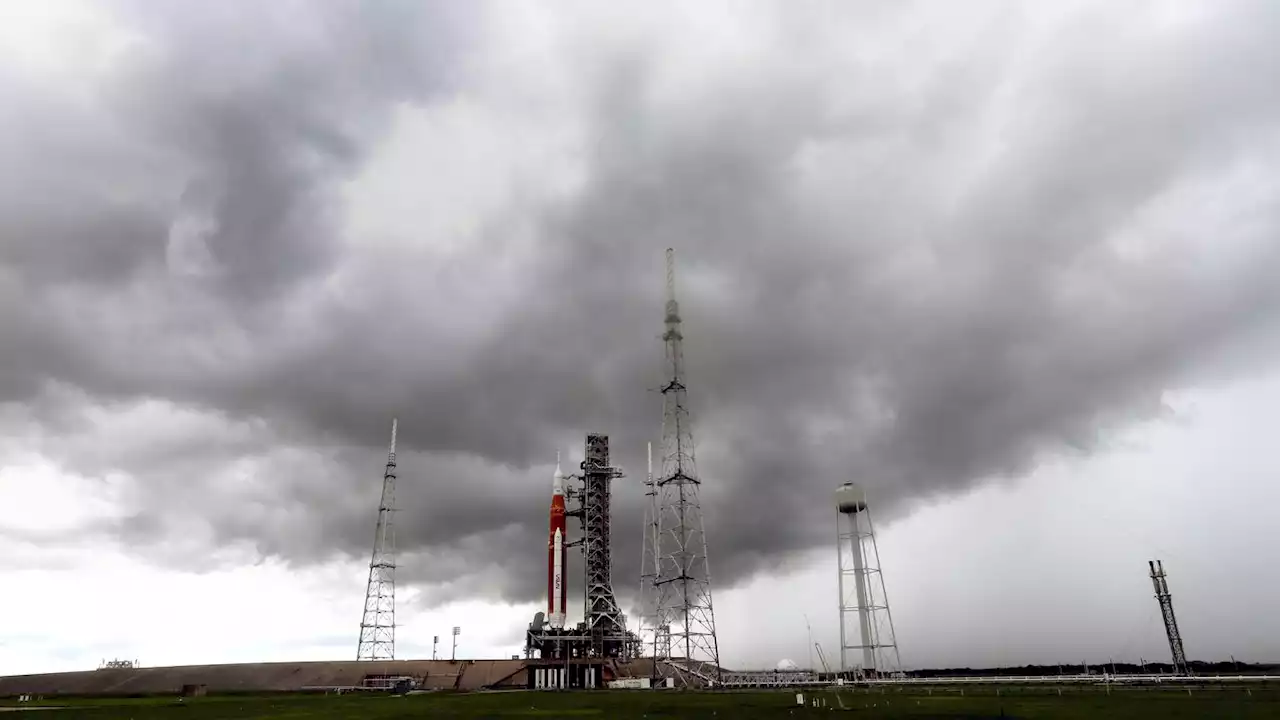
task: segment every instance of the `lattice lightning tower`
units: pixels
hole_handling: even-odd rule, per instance
[[[682,347],[681,320],[674,290],[674,251],[666,249],[666,294],[664,339],[669,380],[662,389],[664,402],[662,460],[661,475],[656,482],[657,500],[656,552],[657,570],[654,582],[657,597],[656,614],[662,636],[655,644],[661,648],[669,647],[670,660],[680,660],[694,673],[719,681],[720,670],[704,524],[699,501],[700,481],[696,470],[691,421],[687,406]]]
[[[1161,561],[1149,561],[1150,576],[1155,590],[1155,596],[1160,606],[1173,661],[1176,673],[1185,673],[1188,669],[1182,640],[1174,613],[1165,573]]]
[[[365,604],[360,630],[357,661],[394,659],[395,626],[394,590],[395,562],[395,541],[392,514],[395,510],[396,452],[397,421],[393,419],[389,453],[385,469],[374,544],[370,566]]]

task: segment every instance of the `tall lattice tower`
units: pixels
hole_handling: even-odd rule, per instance
[[[897,673],[902,668],[878,554],[875,535],[863,489],[852,483],[845,483],[836,490],[838,563],[839,575],[840,662],[842,672],[854,671],[855,659],[864,675],[873,676]]]
[[[1150,576],[1153,582],[1156,597],[1160,607],[1176,673],[1185,673],[1188,669],[1182,639],[1179,632],[1165,573],[1162,566],[1162,561],[1149,561]]]
[[[625,618],[616,601],[611,580],[611,485],[613,480],[622,476],[621,471],[611,466],[609,455],[609,440],[607,435],[592,433],[587,435],[582,470],[583,489],[581,495],[583,534],[582,542],[585,574],[584,593],[584,612],[586,629],[591,638],[591,654],[596,657],[611,656],[630,657],[632,648],[625,643]]]
[[[385,469],[374,544],[370,565],[366,597],[360,631],[357,660],[394,660],[395,624],[395,540],[392,514],[395,510],[396,452],[397,421],[393,419],[389,453]]]
[[[662,460],[661,475],[656,482],[657,500],[656,550],[657,567],[654,582],[657,598],[655,613],[662,636],[655,644],[660,648],[670,647],[669,657],[705,680],[720,681],[720,670],[704,524],[699,501],[700,481],[696,470],[693,438],[684,379],[681,322],[674,289],[674,251],[666,249],[665,347],[669,380],[662,389],[664,402]]]

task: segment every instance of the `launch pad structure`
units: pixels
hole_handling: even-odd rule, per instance
[[[628,661],[640,655],[640,637],[626,629],[626,619],[617,602],[611,579],[611,486],[613,480],[622,477],[621,471],[610,464],[608,435],[591,433],[586,436],[584,456],[579,474],[566,477],[577,486],[566,489],[565,500],[577,503],[564,514],[580,521],[582,529],[581,539],[566,543],[566,547],[580,547],[584,558],[584,620],[573,627],[555,627],[542,612],[536,614],[527,631],[525,657],[534,664],[541,665],[546,683],[566,687],[572,686],[591,687],[602,677],[598,666],[607,660]]]
[[[616,600],[611,581],[610,525],[612,480],[623,476],[621,471],[609,465],[609,436],[598,434],[588,434],[586,440],[584,459],[581,465],[583,486],[581,507],[567,515],[580,517],[583,528],[582,548],[585,559],[585,577],[584,602],[587,631],[591,638],[591,655],[602,657],[625,657],[627,636],[624,618]]]

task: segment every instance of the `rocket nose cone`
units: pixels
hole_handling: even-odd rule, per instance
[[[563,472],[560,463],[560,455],[557,451],[557,458],[556,467],[553,476],[553,482],[552,487],[553,495],[563,495],[566,477]]]

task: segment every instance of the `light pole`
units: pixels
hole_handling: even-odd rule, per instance
[[[433,638],[433,647],[432,660],[437,660],[437,649],[439,640],[439,636],[435,635]]]
[[[454,626],[452,629],[453,643],[452,647],[451,662],[456,660],[456,656],[457,638],[460,633],[460,627]]]

